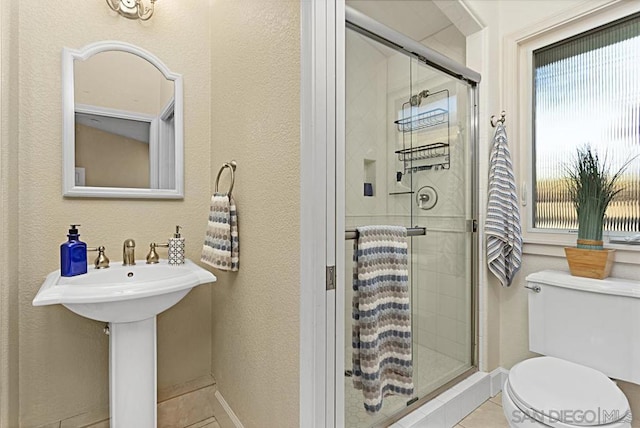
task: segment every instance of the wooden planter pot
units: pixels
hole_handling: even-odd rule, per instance
[[[615,250],[611,249],[587,249],[571,247],[565,247],[565,252],[571,274],[575,276],[585,277],[597,279],[603,279],[609,276],[613,265]]]

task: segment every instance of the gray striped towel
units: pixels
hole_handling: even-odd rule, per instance
[[[499,280],[502,285],[508,287],[521,266],[522,250],[522,241],[519,206],[514,174],[504,126],[499,122],[494,138],[490,161],[488,204],[485,226],[488,268]]]
[[[230,271],[238,271],[239,267],[239,252],[238,223],[236,206],[233,198],[224,193],[215,193],[211,199],[210,210],[203,248],[201,257],[201,261],[221,270]]]
[[[409,396],[413,394],[412,367],[411,319],[408,280],[408,265],[407,234],[406,228],[395,226],[365,226],[357,228],[358,236],[354,245],[354,262],[352,316],[353,314],[352,337],[353,381],[355,388],[363,390],[365,410],[369,413],[377,413],[382,407],[383,396],[392,394]]]

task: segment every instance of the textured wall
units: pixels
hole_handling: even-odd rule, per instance
[[[221,393],[246,427],[297,427],[299,415],[299,142],[300,69],[299,0],[242,0],[238,1],[213,1],[211,10],[212,112],[212,171],[215,175],[222,162],[233,159],[238,161],[234,194],[238,207],[240,242],[240,269],[239,273],[221,274],[212,294],[212,368]]]
[[[18,253],[16,249],[18,238],[18,212],[17,208],[18,182],[18,145],[16,144],[18,132],[18,87],[9,83],[16,81],[18,76],[17,69],[18,52],[17,47],[17,2],[2,1],[0,5],[0,420],[0,427],[13,427],[17,425],[19,408],[18,399],[18,366],[19,362],[18,313],[17,301],[18,287]]]
[[[76,124],[75,166],[85,168],[85,186],[149,188],[150,182],[149,170],[150,166],[149,142],[145,142],[112,133],[86,125]]]
[[[553,269],[568,270],[565,258],[525,255],[523,259],[523,268],[516,278],[512,287],[500,290],[501,340],[500,364],[504,367],[509,368],[518,361],[532,354],[528,353],[526,297],[526,290],[522,288],[526,274],[545,269]],[[482,21],[489,24],[489,29],[497,35],[498,41],[507,35],[524,29],[538,22],[573,8],[579,8],[581,4],[587,5],[594,2],[583,0],[568,0],[564,2],[542,2],[522,0],[510,2],[483,1],[469,1],[470,6]],[[482,99],[486,98],[485,102],[500,106],[503,94],[507,89],[497,73],[502,71],[502,63],[495,73],[483,76],[483,80],[498,82],[490,92],[485,92]],[[640,269],[631,265],[616,263],[612,276],[632,278],[637,276]],[[519,147],[519,142],[512,138],[510,142],[516,152]],[[480,155],[488,157],[488,153]],[[542,3],[546,7],[539,7]],[[519,178],[519,171],[515,171]]]
[[[486,104],[494,107],[480,118],[485,121],[489,115],[497,113],[502,106],[503,95],[508,89],[500,75],[503,68],[501,50],[497,48],[504,37],[550,17],[571,9],[577,14],[581,8],[585,9],[593,6],[597,2],[585,0],[567,0],[562,2],[521,0],[516,1],[476,0],[469,0],[467,4],[487,27],[490,51],[484,57],[485,61],[490,54],[491,72],[483,74],[483,83],[489,88],[481,94],[481,112]],[[489,369],[496,365],[509,369],[517,362],[535,355],[528,350],[528,327],[527,290],[523,288],[526,276],[530,273],[546,269],[552,269],[569,271],[564,257],[551,257],[525,254],[523,258],[523,267],[510,288],[502,289],[496,284],[494,279],[490,274],[488,291],[491,297],[486,311],[493,315],[488,339],[492,345],[490,354],[499,349],[499,361],[495,362],[495,356],[491,356]],[[631,264],[615,263],[612,273],[613,277],[637,279],[640,274],[640,267]],[[640,386],[623,382],[619,382],[630,401],[632,409],[636,415],[640,413]],[[481,154],[480,164],[485,166],[489,152]],[[511,143],[517,151],[519,142],[512,138]],[[481,139],[491,138],[491,135],[483,135]],[[488,127],[488,134],[494,131]],[[495,344],[497,335],[499,344]],[[494,316],[499,313],[498,319]]]
[[[187,256],[197,260],[203,236],[210,193],[210,54],[205,45],[209,37],[208,3],[195,0],[158,2],[156,15],[146,24],[115,16],[103,2],[80,0],[39,2],[37,7],[21,7],[18,15],[19,31],[19,142],[19,258],[20,412],[21,426],[35,426],[108,405],[108,337],[102,334],[102,324],[77,316],[61,306],[33,308],[31,302],[47,273],[59,267],[58,245],[64,241],[69,222],[80,223],[82,239],[91,245],[105,245],[112,262],[120,260],[123,239],[134,238],[138,244],[137,257],[143,259],[150,242],[169,238],[176,223],[182,225],[187,242]],[[133,43],[156,54],[173,71],[183,74],[185,86],[185,200],[177,201],[64,199],[61,195],[62,152],[61,51],[64,46],[79,48],[89,43],[112,39]],[[158,384],[160,388],[182,383],[210,373],[211,286],[204,286],[192,292],[178,305],[158,317]]]

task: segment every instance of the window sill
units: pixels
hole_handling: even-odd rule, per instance
[[[564,247],[571,246],[575,246],[575,238],[569,241],[563,242],[550,242],[539,239],[529,239],[525,238],[523,248],[523,254],[528,255],[536,255],[565,258]],[[636,265],[640,265],[640,246],[613,244],[605,243],[604,247],[607,249],[615,249],[615,263],[624,263]]]

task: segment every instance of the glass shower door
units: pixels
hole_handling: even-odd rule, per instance
[[[409,397],[392,395],[384,398],[382,409],[372,416],[364,411],[362,391],[354,388],[352,378],[352,318],[353,240],[345,240],[344,314],[345,422],[346,427],[382,426],[399,417],[411,404],[429,399],[440,388],[470,371],[473,366],[474,313],[473,308],[474,235],[472,231],[474,174],[471,137],[472,96],[466,84],[415,59],[347,28],[346,45],[345,225],[348,231],[364,225],[400,225],[409,228],[426,228],[426,233],[408,237],[410,305],[412,324],[412,351],[414,394]]]
[[[410,134],[411,147],[403,147],[403,168],[411,174],[412,206],[412,223],[426,228],[426,236],[412,238],[412,266],[411,291],[415,397],[424,397],[468,371],[473,365],[473,339],[474,334],[472,281],[473,261],[473,189],[472,145],[469,133],[472,115],[471,92],[466,84],[415,59],[411,59],[411,97],[402,104],[400,123],[396,132],[405,136],[397,138],[407,140],[406,134]]]
[[[345,182],[345,226],[348,232],[359,226],[372,225],[397,225],[411,227],[411,176],[404,176],[401,182],[396,182],[394,115],[388,103],[396,97],[407,99],[410,95],[411,62],[408,57],[351,30],[346,31],[346,132],[345,157],[346,161]],[[407,397],[386,397],[381,411],[374,415],[367,414],[363,405],[363,392],[353,387],[352,370],[352,302],[353,258],[354,240],[345,240],[345,275],[344,279],[345,301],[344,325],[345,407],[345,426],[350,427],[368,427],[381,424],[406,407]],[[409,279],[412,272],[412,262],[409,258]],[[393,96],[389,91],[393,86]]]

